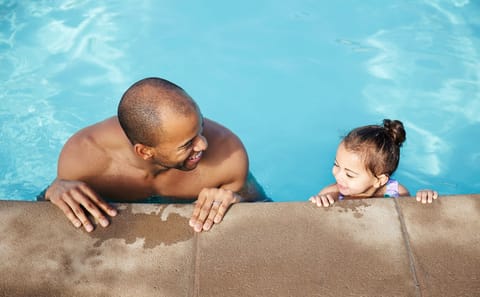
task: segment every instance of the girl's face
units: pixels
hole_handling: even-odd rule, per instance
[[[381,186],[380,179],[373,175],[365,166],[360,154],[346,149],[343,142],[341,142],[337,150],[336,157],[332,172],[336,180],[338,189],[341,194],[345,196],[368,197],[372,197],[375,193],[377,189]]]

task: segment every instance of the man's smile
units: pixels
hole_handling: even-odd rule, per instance
[[[203,151],[200,151],[195,153],[190,157],[188,159],[189,161],[195,163],[197,163],[201,158],[203,154]]]

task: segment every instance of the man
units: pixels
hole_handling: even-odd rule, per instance
[[[118,115],[80,130],[67,141],[61,152],[58,163],[57,177],[45,192],[45,199],[49,200],[61,209],[75,227],[84,227],[87,232],[93,231],[93,226],[87,215],[91,215],[105,228],[109,223],[107,216],[115,216],[118,212],[103,199],[119,202],[132,202],[144,200],[153,196],[172,197],[179,201],[196,199],[195,207],[189,223],[197,232],[210,229],[213,224],[220,223],[228,208],[234,203],[263,199],[263,193],[254,180],[249,177],[249,165],[246,151],[239,138],[226,128],[211,120],[204,118],[195,102],[182,88],[166,80],[159,78],[146,78],[135,83],[124,93],[118,107]]]

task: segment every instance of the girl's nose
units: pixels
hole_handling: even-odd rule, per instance
[[[333,171],[334,178],[335,178],[337,182],[341,182],[343,181],[343,177],[342,170],[338,168],[336,168],[338,169]]]

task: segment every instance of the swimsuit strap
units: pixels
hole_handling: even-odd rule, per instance
[[[395,198],[399,197],[399,193],[398,186],[399,185],[398,181],[392,178],[391,178],[387,181],[386,186],[386,190],[384,196],[385,197],[391,197]],[[338,200],[344,200],[345,197],[341,194],[339,194]]]
[[[386,186],[386,190],[384,196],[385,197],[395,197],[393,198],[399,197],[399,193],[398,186],[399,185],[397,180],[390,178],[387,182]]]

